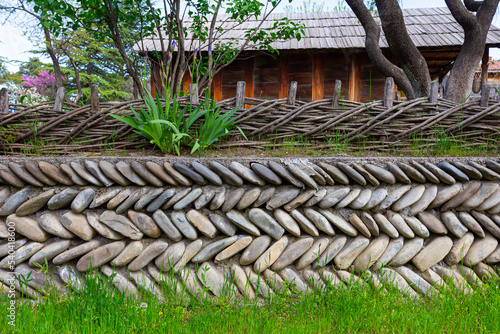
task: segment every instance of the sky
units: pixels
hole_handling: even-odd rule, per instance
[[[7,24],[0,27],[0,57],[3,57],[10,61],[26,61],[33,55],[29,51],[35,48],[34,47],[27,37],[25,37],[21,28]],[[401,4],[403,8],[441,7],[446,7],[444,0],[402,0]],[[495,59],[500,59],[500,49],[496,48],[492,48],[489,55]],[[325,7],[332,8],[337,5],[338,0],[325,0]],[[12,72],[18,71],[19,63],[12,63],[7,65],[8,70]],[[277,8],[276,12],[282,12],[285,5],[287,5],[289,1],[283,0],[282,4]],[[294,0],[291,5],[299,6],[302,2],[302,0]],[[496,15],[492,23],[494,25],[498,25],[498,15]],[[315,3],[321,3],[321,0],[316,0]]]

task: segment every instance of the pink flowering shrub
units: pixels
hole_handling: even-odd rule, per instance
[[[32,89],[36,90],[37,94],[51,98],[55,97],[56,91],[56,80],[55,75],[48,70],[43,70],[38,73],[34,76],[27,75],[22,77],[23,81],[22,84],[28,91]]]

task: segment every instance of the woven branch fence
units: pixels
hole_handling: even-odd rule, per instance
[[[498,148],[500,137],[500,101],[482,101],[470,101],[459,104],[442,99],[434,99],[435,103],[430,103],[428,98],[420,98],[409,101],[394,101],[392,107],[384,107],[384,101],[365,103],[349,101],[334,102],[335,98],[309,102],[295,101],[291,105],[288,99],[266,100],[254,98],[244,98],[246,109],[241,108],[234,114],[239,117],[236,123],[244,132],[249,140],[245,139],[235,130],[227,142],[222,143],[218,147],[241,146],[252,148],[274,147],[296,141],[302,144],[327,149],[334,145],[348,145],[354,148],[361,143],[365,147],[382,152],[391,151],[396,147],[403,149],[417,143],[423,147],[435,145],[441,138],[461,142],[464,148],[477,146]],[[100,103],[99,111],[93,111],[92,105],[80,106],[64,102],[61,111],[54,111],[54,103],[47,102],[34,106],[10,105],[16,112],[0,115],[0,149],[3,154],[24,154],[36,144],[39,148],[36,154],[55,153],[62,154],[80,152],[101,151],[104,146],[116,149],[131,149],[150,144],[129,126],[113,118],[110,114],[131,113],[131,109],[145,108],[143,99],[118,103]],[[235,108],[236,97],[216,103],[224,113]],[[189,97],[182,97],[181,106],[187,109],[190,105]]]

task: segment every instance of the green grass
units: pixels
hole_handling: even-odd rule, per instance
[[[70,293],[62,298],[54,294],[45,295],[43,301],[33,306],[29,303],[17,303],[15,333],[229,333],[432,333],[500,333],[500,285],[498,281],[487,284],[484,289],[476,288],[474,295],[465,295],[455,290],[442,290],[438,296],[413,300],[404,297],[395,290],[365,289],[355,286],[345,289],[333,289],[323,292],[309,293],[304,296],[277,294],[266,300],[255,302],[239,300],[233,302],[226,300],[216,302],[209,299],[192,299],[183,305],[175,296],[167,293],[164,303],[145,293],[138,299],[132,296],[128,298],[112,289],[108,279],[87,280],[82,293]],[[4,314],[0,319],[0,333],[11,333],[13,328],[7,324],[8,320]],[[8,300],[4,297],[0,302],[0,307],[7,308]]]

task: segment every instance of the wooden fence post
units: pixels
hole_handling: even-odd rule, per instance
[[[5,113],[9,113],[9,99],[8,92],[7,88],[2,88],[0,91],[0,114]]]
[[[59,87],[57,90],[55,99],[53,111],[62,111],[62,106],[64,101],[65,93],[65,88],[63,87]]]
[[[490,91],[490,86],[486,84],[482,86],[481,95],[480,106],[483,107],[488,107],[488,103]]]
[[[297,83],[296,81],[292,81],[290,84],[289,92],[288,93],[287,104],[290,105],[295,105],[297,88]]]
[[[339,103],[341,95],[341,90],[342,84],[341,80],[336,80],[335,82],[334,93],[332,101],[332,107],[336,109],[340,108],[339,107]]]
[[[100,110],[99,101],[99,97],[98,86],[94,84],[90,86],[91,90],[91,111],[96,112],[97,112]]]
[[[437,103],[439,87],[439,82],[437,81],[433,81],[431,84],[430,92],[428,102],[432,104],[436,104]]]
[[[388,108],[392,108],[393,107],[394,85],[394,79],[391,77],[387,77],[385,82],[384,93],[384,97],[383,104],[384,102],[384,107]]]
[[[195,104],[199,104],[198,88],[197,84],[190,84],[190,95],[191,103]]]
[[[235,106],[239,109],[244,108],[245,96],[246,82],[244,81],[239,81],[237,82],[236,99]]]

